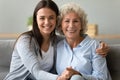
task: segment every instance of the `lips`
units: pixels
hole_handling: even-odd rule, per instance
[[[44,26],[45,29],[49,29],[53,27],[51,26]]]
[[[67,32],[71,33],[75,33],[77,31],[75,30],[67,30]]]

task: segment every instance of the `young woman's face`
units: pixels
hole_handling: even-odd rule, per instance
[[[78,38],[80,35],[81,26],[81,22],[79,17],[76,13],[72,12],[69,13],[65,15],[64,16],[62,22],[62,30],[64,34],[66,37],[67,38]]]
[[[38,10],[36,18],[37,16],[36,20],[37,18],[37,21],[38,27],[42,35],[50,35],[51,32],[55,29],[56,21],[56,15],[54,11],[49,8],[42,8]]]

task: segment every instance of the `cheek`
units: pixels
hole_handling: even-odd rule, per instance
[[[80,25],[78,29],[81,30],[82,28]]]
[[[38,22],[37,23],[39,29],[41,25],[39,22]]]
[[[38,20],[37,21],[38,26],[42,25],[44,23],[42,21]]]
[[[43,23],[44,22],[37,17],[36,20],[37,24],[39,25]]]
[[[54,24],[56,26],[57,23],[55,19],[53,22],[52,20],[52,24]]]
[[[66,26],[67,25],[63,22],[62,21],[61,28],[63,30],[64,30]]]
[[[61,27],[61,31],[65,34],[66,32],[66,28],[65,27]]]
[[[65,25],[62,25],[61,28],[62,31],[66,30],[65,29]]]
[[[79,30],[83,29],[82,28],[82,25],[81,24],[77,24]]]

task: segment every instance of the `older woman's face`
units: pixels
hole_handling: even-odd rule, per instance
[[[71,12],[65,15],[64,16],[62,22],[62,30],[64,34],[66,37],[67,38],[78,38],[80,35],[81,26],[81,22],[79,17],[75,12]]]

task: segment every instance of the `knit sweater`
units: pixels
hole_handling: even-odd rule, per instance
[[[25,35],[21,35],[18,39],[16,43],[13,51],[11,63],[10,67],[10,71],[7,76],[6,76],[4,80],[27,80],[25,79],[29,76],[32,76],[33,80],[57,80],[55,79],[59,76],[55,74],[50,73],[52,72],[51,70],[56,65],[54,64],[53,64],[55,60],[52,56],[53,56],[53,55],[47,58],[52,58],[52,60],[50,59],[52,61],[45,63],[49,65],[51,62],[51,65],[47,67],[49,68],[45,69],[44,67],[46,66],[42,65],[41,67],[40,59],[41,60],[43,59],[39,57],[39,60],[37,54],[39,54],[39,46],[35,40],[36,39],[32,38],[31,43],[30,45],[30,36],[28,35],[23,34]],[[56,45],[57,43],[53,46],[54,50],[54,54],[56,54]],[[60,41],[63,38],[61,38],[57,36],[56,42]],[[43,62],[41,61],[43,65],[44,61]]]

